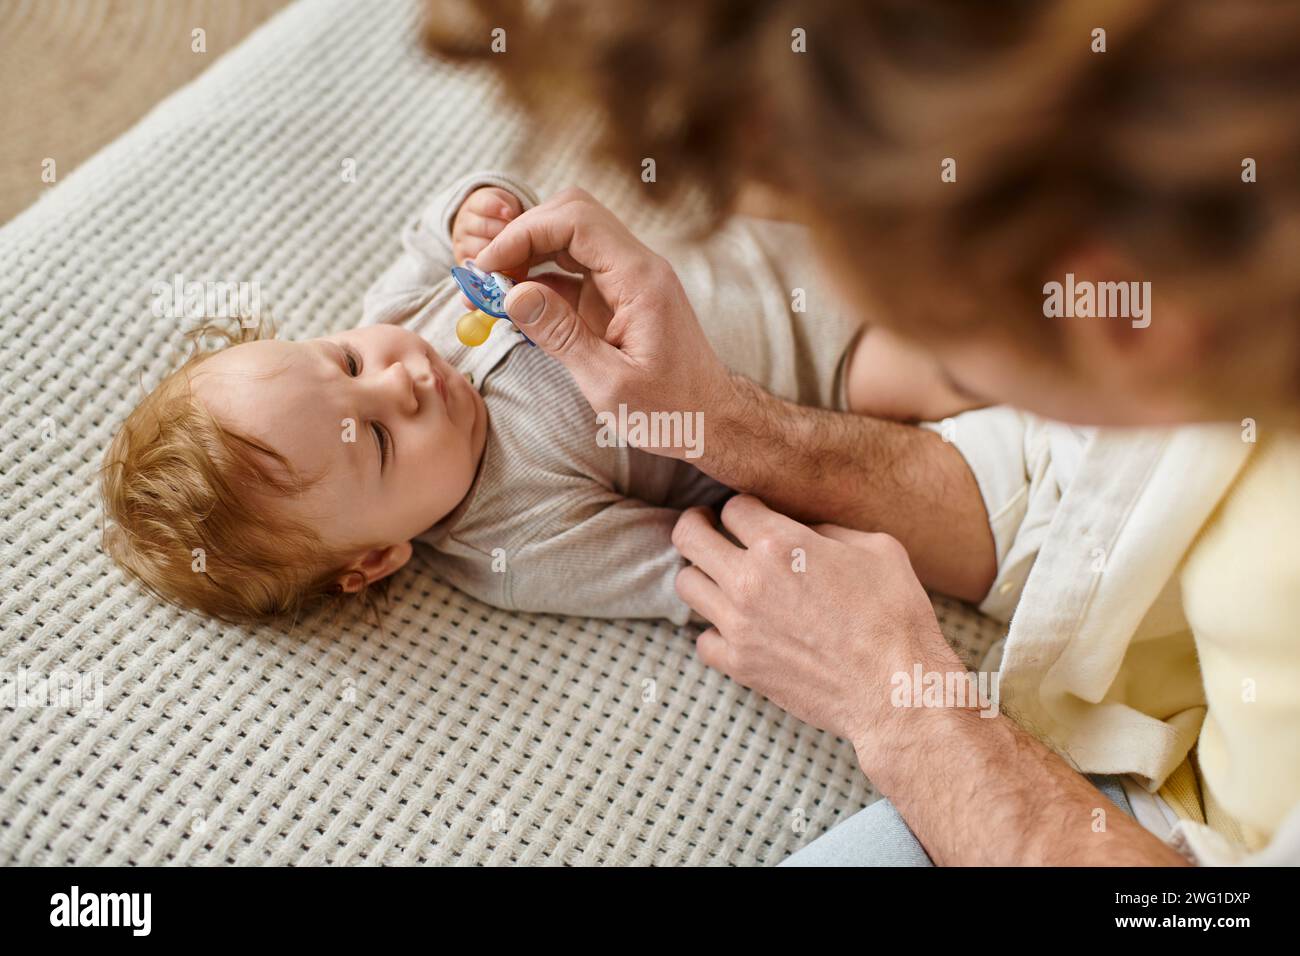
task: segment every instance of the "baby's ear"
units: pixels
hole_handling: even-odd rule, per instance
[[[342,573],[332,589],[336,593],[355,593],[361,590],[366,584],[365,576],[360,570],[349,570]]]
[[[339,588],[346,593],[356,593],[366,586],[379,581],[405,566],[409,561],[413,553],[412,544],[408,541],[400,544],[381,548],[370,549],[356,562],[341,574],[339,581]]]
[[[129,553],[129,537],[123,528],[113,522],[107,522],[104,526],[101,538],[101,549],[112,559],[120,562],[120,556]]]

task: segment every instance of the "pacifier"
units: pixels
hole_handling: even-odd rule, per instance
[[[486,341],[496,321],[509,318],[505,308],[505,298],[516,283],[501,272],[486,273],[479,269],[472,260],[467,260],[463,267],[453,267],[451,275],[464,294],[476,307],[476,311],[467,313],[458,320],[456,330],[458,339],[466,346],[477,347]],[[536,345],[528,337],[523,335],[530,345]]]

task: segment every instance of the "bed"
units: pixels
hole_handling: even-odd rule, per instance
[[[129,584],[101,551],[96,475],[104,447],[143,385],[150,387],[174,363],[185,323],[154,317],[149,306],[157,282],[255,280],[283,335],[305,339],[357,323],[363,290],[397,254],[399,227],[420,201],[453,176],[528,152],[532,141],[483,73],[429,60],[416,48],[417,2],[302,0],[279,14],[0,230],[0,435],[0,689],[0,864],[773,864],[876,798],[848,743],[806,726],[698,662],[690,631],[666,623],[602,621],[501,612],[459,594],[416,560],[395,577],[386,630],[360,620],[326,627],[240,628],[177,611]],[[581,183],[647,232],[666,227],[612,172],[584,169],[581,136],[548,149],[538,188]],[[941,625],[968,662],[976,660],[1000,630],[960,604],[937,602]]]

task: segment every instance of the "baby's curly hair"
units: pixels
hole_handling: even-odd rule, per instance
[[[184,334],[193,347],[181,366],[166,375],[127,417],[109,446],[99,475],[104,510],[103,549],[125,572],[162,600],[236,624],[266,624],[294,621],[307,612],[322,610],[333,616],[344,610],[369,609],[380,625],[379,599],[387,600],[388,577],[348,594],[340,586],[348,555],[328,547],[314,527],[275,508],[275,499],[300,496],[321,478],[301,475],[275,449],[220,422],[192,392],[193,372],[212,356],[234,345],[276,337],[270,317],[259,317],[255,326],[242,318],[230,320],[230,326],[209,322]],[[214,348],[205,344],[211,337],[220,343]]]

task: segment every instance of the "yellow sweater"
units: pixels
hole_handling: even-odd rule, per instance
[[[1050,478],[1062,492],[1030,530],[1046,526],[1027,562],[1007,566],[1008,573],[1028,570],[1001,655],[1000,706],[1086,773],[1118,774],[1151,791],[1159,790],[1184,818],[1169,841],[1199,864],[1300,863],[1300,500],[1300,435],[1281,435],[1250,445],[1236,425],[1208,425],[1159,430],[1097,430],[1071,468],[1068,456],[1029,474],[1028,495]],[[1198,782],[1194,765],[1199,755],[1204,777]]]
[[[1195,542],[1181,571],[1185,615],[1195,640],[1207,706],[1196,753],[1201,775],[1204,821],[1215,831],[1254,852],[1267,845],[1288,812],[1300,802],[1300,438],[1262,439]]]

